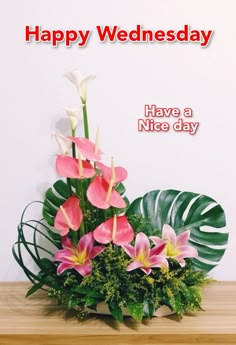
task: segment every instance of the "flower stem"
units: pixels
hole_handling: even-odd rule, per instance
[[[76,158],[76,150],[75,143],[72,143],[72,154],[73,158]],[[75,137],[76,133],[76,130],[74,129],[72,129],[72,137]]]
[[[84,103],[83,112],[83,116],[84,128],[84,132],[85,138],[89,139],[89,128],[88,121],[87,110],[86,103]]]
[[[67,178],[67,185],[70,192],[71,195],[72,193],[71,182],[70,178]]]
[[[71,231],[72,242],[73,242],[75,246],[77,245],[78,241],[77,232],[73,231]]]

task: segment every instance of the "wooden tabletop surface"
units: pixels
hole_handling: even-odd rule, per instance
[[[149,320],[145,320],[141,323],[133,321],[128,317],[122,325],[115,321],[109,316],[92,316],[81,322],[69,315],[65,318],[65,313],[51,299],[47,298],[43,290],[25,300],[24,296],[30,284],[24,282],[1,282],[0,287],[0,345],[7,345],[70,345],[74,344],[93,345],[112,345],[119,344],[124,345],[133,344],[137,345],[156,344],[179,344],[236,344],[236,282],[215,282],[205,288],[202,306],[206,311],[193,314],[185,315],[182,321],[178,321],[175,315]]]

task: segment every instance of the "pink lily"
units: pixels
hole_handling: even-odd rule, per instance
[[[56,167],[57,173],[61,176],[71,178],[83,179],[84,178],[90,178],[94,176],[95,175],[95,171],[93,167],[88,161],[74,158],[68,156],[58,155],[56,161]]]
[[[62,241],[62,245],[63,249],[57,251],[54,256],[53,261],[57,261],[61,262],[56,270],[58,275],[69,269],[74,269],[84,277],[88,275],[92,272],[92,263],[91,259],[94,258],[107,248],[103,246],[94,246],[94,239],[91,232],[84,235],[79,241],[77,246],[75,246],[68,237],[63,237]]]
[[[97,146],[97,145],[92,142],[88,139],[83,137],[68,137],[77,147],[80,152],[86,159],[94,161],[98,161],[101,160],[101,156],[102,152]]]
[[[71,196],[61,205],[57,213],[55,218],[54,225],[55,229],[61,231],[60,234],[62,236],[66,236],[70,229],[74,231],[78,230],[81,224],[83,217],[83,215],[81,209],[79,205],[80,202],[78,198],[74,196]]]
[[[96,207],[99,208],[103,209],[107,209],[111,206],[119,208],[125,208],[126,204],[122,197],[121,197],[119,193],[112,188],[111,187],[109,191],[109,186],[105,180],[100,176],[96,176],[95,178],[90,184],[87,190],[87,197],[91,204]]]
[[[93,232],[94,237],[97,242],[104,244],[106,244],[112,241],[113,243],[117,245],[121,245],[126,244],[132,241],[134,237],[134,231],[125,215],[121,216],[116,216],[115,214],[115,216],[107,220],[103,223],[98,226]]]
[[[123,244],[122,247],[125,251],[133,260],[128,266],[126,270],[131,271],[139,268],[143,271],[148,275],[151,273],[151,267],[168,267],[168,262],[165,257],[161,255],[165,247],[165,243],[160,243],[155,247],[151,249],[150,244],[148,237],[143,233],[141,232],[136,235],[135,246],[128,244]]]
[[[164,252],[165,252],[166,257],[175,259],[175,260],[179,262],[180,266],[183,267],[185,266],[185,262],[184,258],[194,258],[198,256],[198,252],[197,251],[194,247],[187,244],[190,236],[190,231],[188,230],[183,232],[177,236],[173,228],[167,224],[164,224],[163,227],[162,234],[162,238],[160,238],[155,236],[151,236],[150,239],[157,245],[164,242],[166,245]]]
[[[112,178],[112,174],[114,174],[113,186],[123,181],[127,178],[128,172],[127,174],[127,170],[122,167],[109,167],[100,162],[97,162],[96,166],[102,173],[102,175],[106,182],[109,184]],[[112,171],[114,168],[114,172]]]

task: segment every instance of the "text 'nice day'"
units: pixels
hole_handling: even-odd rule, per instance
[[[189,25],[185,24],[180,30],[160,30],[144,29],[141,25],[137,25],[133,30],[125,30],[116,25],[114,26],[96,26],[97,39],[101,42],[109,42],[113,43],[117,42],[124,43],[128,42],[135,43],[173,43],[177,42],[182,43],[198,43],[201,47],[205,47],[209,44],[213,34],[213,30],[192,30]],[[34,26],[25,26],[25,41],[29,43],[31,42],[42,43],[48,43],[55,47],[56,47],[60,44],[70,47],[74,44],[81,48],[86,46],[92,33],[92,30],[85,29],[78,30],[70,29],[66,30],[56,29],[43,29],[38,25]]]
[[[144,117],[149,119],[138,119],[138,131],[143,132],[168,132],[172,126],[167,122],[159,122],[151,118],[176,118],[182,115],[186,118],[192,117],[193,113],[192,108],[184,108],[182,112],[179,108],[163,107],[158,107],[155,105],[148,105],[148,104],[144,106]],[[192,135],[196,134],[199,126],[199,122],[185,121],[180,118],[175,122],[173,123],[172,127],[175,132],[187,132]]]

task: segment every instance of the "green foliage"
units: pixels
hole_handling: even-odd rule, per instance
[[[61,236],[42,221],[25,220],[25,209],[18,227],[18,239],[13,248],[13,255],[33,285],[26,294],[27,297],[39,289],[47,289],[49,297],[53,298],[64,305],[69,309],[74,309],[78,318],[84,318],[87,314],[87,308],[96,310],[97,306],[100,302],[106,302],[113,317],[121,323],[123,319],[123,309],[126,308],[135,320],[140,321],[144,317],[152,317],[156,309],[163,305],[167,306],[181,317],[187,312],[201,310],[201,288],[207,281],[204,271],[197,269],[196,260],[187,259],[185,268],[180,267],[176,261],[169,259],[170,269],[153,268],[149,277],[140,269],[129,272],[125,271],[131,260],[121,247],[109,244],[104,252],[93,259],[93,269],[91,274],[84,278],[74,270],[68,270],[58,276],[56,271],[58,263],[53,263],[52,258],[55,251],[61,248]],[[151,194],[151,202],[148,195],[133,203],[127,212],[129,220],[136,232],[142,231],[150,235],[161,235],[161,226],[169,219],[171,226],[181,223],[186,204],[184,201],[184,208],[178,200],[178,194],[165,192],[165,198],[160,194],[158,199],[161,215],[153,215],[151,205],[159,192]],[[69,196],[70,188],[62,181],[57,181],[53,188],[47,191],[44,206],[44,215],[54,221],[56,209],[65,197]],[[91,231],[99,224],[120,210],[112,208],[106,211],[97,209],[91,206],[85,196],[81,206],[87,205],[83,212],[87,231]],[[193,233],[199,238],[198,227],[202,220],[197,223],[195,209],[202,212],[204,208],[194,203],[199,199],[197,198],[192,203],[182,225],[182,230],[178,228],[176,232],[180,232],[186,227],[194,225]],[[211,247],[206,253],[210,239],[210,233],[205,233],[205,242],[196,244],[197,249],[210,260],[212,255]],[[215,223],[211,218],[211,211],[214,207],[202,215],[206,225]],[[24,257],[24,253],[28,254],[35,266],[32,270],[27,267],[27,261]],[[218,233],[212,233],[216,235],[214,243],[222,243],[224,234]],[[223,216],[218,216],[215,221],[219,227],[223,224]],[[76,194],[75,181],[71,180],[70,189]],[[120,185],[116,186],[120,193],[124,193],[125,188]],[[162,206],[163,199],[169,204],[169,209]],[[223,253],[218,251],[215,257],[220,258]],[[136,210],[142,206],[144,214]],[[158,224],[157,219],[163,219]]]
[[[207,196],[189,192],[182,192],[175,190],[155,190],[144,195],[144,196],[133,201],[126,213],[135,230],[136,231],[144,231],[147,235],[160,233],[164,224],[168,224],[174,228],[177,234],[179,234],[187,229],[191,231],[189,244],[195,247],[198,251],[198,258],[193,260],[195,267],[208,272],[218,264],[225,251],[225,246],[228,240],[228,233],[217,231],[213,231],[214,228],[222,228],[226,225],[224,212],[221,206],[214,200]],[[211,227],[212,229],[202,229],[203,226]]]
[[[50,291],[49,296],[56,297],[67,304],[68,308],[78,308],[86,310],[86,307],[96,309],[96,305],[102,301],[106,302],[115,320],[123,321],[122,308],[127,308],[131,315],[136,320],[142,320],[143,317],[152,317],[155,310],[163,305],[167,305],[182,318],[184,312],[201,310],[201,287],[208,282],[204,273],[195,269],[191,259],[187,259],[185,268],[181,268],[178,263],[173,260],[171,261],[169,270],[165,269],[153,268],[149,277],[140,270],[135,270],[127,273],[126,268],[130,260],[120,247],[115,247],[110,244],[107,249],[93,260],[93,270],[91,274],[78,282],[76,275],[72,272],[64,276],[64,283],[58,291],[58,296]]]

